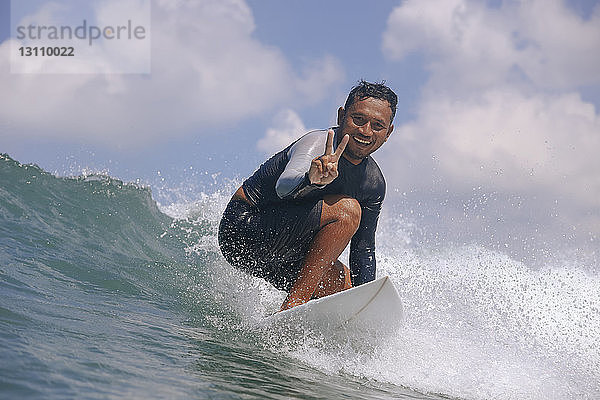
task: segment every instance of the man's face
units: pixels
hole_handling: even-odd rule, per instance
[[[391,124],[392,112],[389,103],[385,100],[368,97],[361,100],[357,98],[345,111],[342,107],[338,111],[338,125],[340,126],[341,134],[339,140],[347,134],[351,137],[343,154],[344,157],[354,164],[359,164],[362,160],[380,147],[386,141],[393,130],[393,125]]]

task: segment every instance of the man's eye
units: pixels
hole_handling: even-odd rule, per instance
[[[379,124],[376,124],[373,126],[374,130],[379,131],[385,128],[383,125]]]
[[[352,116],[353,122],[358,125],[363,125],[365,122],[364,118],[360,116]]]

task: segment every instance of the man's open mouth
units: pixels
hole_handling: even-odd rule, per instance
[[[367,145],[370,144],[370,141],[361,139],[357,137],[353,137],[354,140],[363,145]]]

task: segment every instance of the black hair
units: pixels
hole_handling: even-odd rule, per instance
[[[357,85],[352,88],[345,103],[344,108],[346,110],[355,102],[357,98],[360,100],[370,97],[386,101],[389,103],[392,113],[391,121],[394,118],[397,106],[397,96],[389,87],[385,85],[385,81],[372,83],[368,82],[364,80],[360,80]]]

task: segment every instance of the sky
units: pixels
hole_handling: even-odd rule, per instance
[[[593,254],[600,248],[600,33],[600,1],[584,0],[415,0],[395,1],[169,0],[95,1],[87,14],[91,21],[113,21],[124,16],[143,20],[145,7],[151,7],[147,49],[129,48],[121,53],[120,66],[98,58],[90,64],[104,69],[83,73],[76,68],[68,73],[42,73],[52,60],[37,59],[34,73],[11,73],[11,54],[20,44],[11,25],[11,1],[0,0],[0,151],[23,163],[33,163],[60,175],[76,175],[84,171],[103,171],[124,180],[176,187],[187,186],[214,190],[230,179],[240,180],[251,174],[262,161],[308,130],[335,125],[336,112],[357,80],[384,81],[400,96],[394,132],[387,143],[374,155],[386,177],[388,190],[383,218],[414,227],[413,241],[474,243],[512,253],[530,262],[558,249]],[[58,18],[61,12],[48,1],[12,2],[13,22]],[[118,73],[127,60],[144,61],[139,73]],[[106,40],[95,47],[107,50]]]

